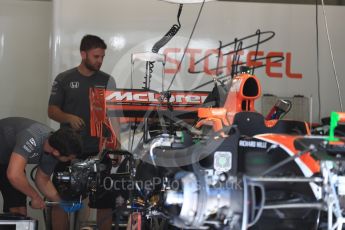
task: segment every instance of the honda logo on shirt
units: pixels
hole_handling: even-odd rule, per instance
[[[70,88],[75,89],[75,88],[79,88],[79,82],[70,82]]]

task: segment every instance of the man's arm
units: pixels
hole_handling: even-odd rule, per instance
[[[48,104],[48,117],[60,123],[69,123],[73,129],[79,129],[83,127],[84,123],[84,121],[79,117],[72,114],[66,113],[61,109],[65,96],[65,92],[63,80],[64,79],[63,75],[58,75],[55,79],[52,85],[52,88]]]
[[[79,117],[75,115],[63,112],[58,106],[54,105],[49,105],[48,108],[48,117],[60,123],[68,123],[72,126],[71,127],[77,130],[82,128],[85,124],[82,118]]]
[[[15,152],[12,152],[7,171],[7,176],[10,182],[15,188],[31,198],[31,207],[41,209],[45,208],[45,204],[43,200],[40,196],[38,192],[30,185],[27,179],[26,175],[24,171],[27,163],[27,160],[21,155]]]
[[[46,174],[39,168],[38,167],[35,178],[35,183],[38,188],[43,195],[51,201],[60,201],[61,199],[55,187],[50,179],[50,176]]]

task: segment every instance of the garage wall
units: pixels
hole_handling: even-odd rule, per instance
[[[47,121],[47,114],[46,114],[48,95],[49,90],[47,88],[48,83],[50,66],[49,57],[49,45],[51,28],[52,6],[52,2],[36,1],[8,0],[0,0],[0,98],[0,118],[11,116],[22,116],[30,118],[46,123]]]
[[[49,59],[52,10],[52,2],[46,1],[0,0],[0,109],[0,118],[11,116],[21,116],[30,118],[47,124],[47,104],[49,91],[47,87],[49,81],[50,63]],[[43,215],[42,211],[33,210],[29,208],[28,211],[30,216],[39,220],[39,230],[44,230],[43,221]],[[1,195],[0,196],[0,207],[1,213],[3,203]],[[26,169],[29,174],[32,167],[31,165]]]

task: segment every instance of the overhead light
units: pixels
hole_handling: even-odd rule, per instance
[[[200,3],[203,3],[204,1],[206,2],[215,1],[217,0],[159,0],[161,1],[170,2],[168,3],[184,4]]]
[[[116,35],[110,38],[110,44],[112,48],[116,50],[120,50],[124,48],[126,43],[126,41],[124,37],[120,35]]]

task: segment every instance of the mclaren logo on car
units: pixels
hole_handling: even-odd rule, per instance
[[[107,101],[116,102],[130,102],[153,103],[159,103],[159,102],[161,95],[157,93],[151,92],[129,91],[112,91],[106,98]],[[201,92],[203,93],[179,92],[172,92],[170,100],[170,102],[176,103],[189,104],[200,104],[204,102],[207,96],[207,93]]]

